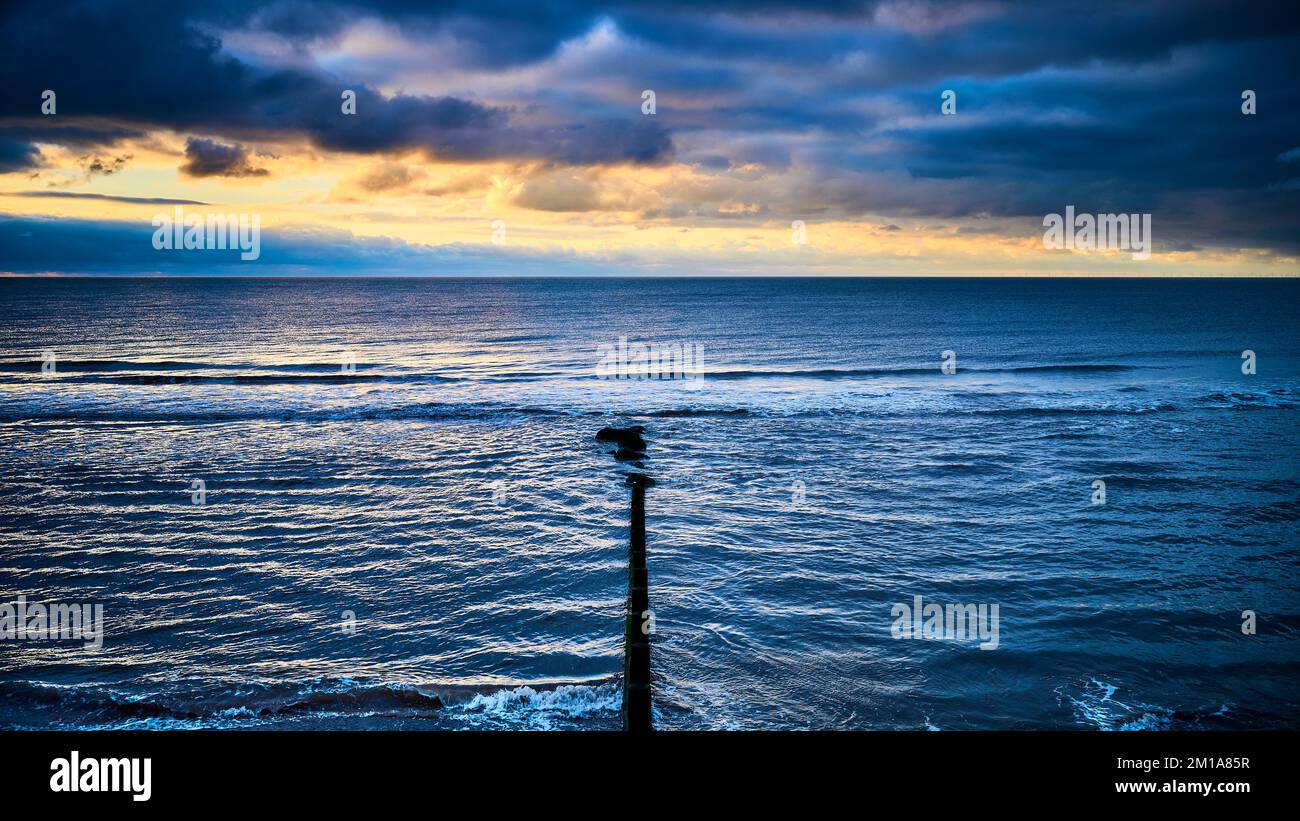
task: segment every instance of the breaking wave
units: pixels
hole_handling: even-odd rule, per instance
[[[622,704],[617,681],[569,684],[542,684],[490,689],[453,685],[415,685],[395,683],[362,683],[343,678],[290,683],[246,683],[214,689],[201,687],[192,692],[145,697],[93,686],[59,686],[28,682],[0,683],[0,697],[9,715],[22,717],[5,729],[36,729],[69,726],[99,729],[245,729],[328,720],[345,725],[351,722],[374,727],[382,719],[430,723],[435,728],[479,727],[486,725],[545,729],[557,721],[579,721],[590,716],[616,716]]]

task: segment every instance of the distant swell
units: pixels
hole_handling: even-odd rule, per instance
[[[665,418],[688,417],[720,417],[743,416],[749,415],[751,411],[746,408],[712,409],[703,408],[680,408],[655,411],[644,414],[649,417]]]
[[[111,377],[83,377],[81,381],[91,381],[143,385],[184,384],[250,384],[261,385],[284,384],[333,384],[375,382],[418,382],[433,383],[459,381],[453,378],[436,376],[431,374],[401,375],[335,372],[294,375],[266,374],[235,375],[227,376],[180,374],[141,374]]]
[[[524,406],[422,403],[395,407],[364,407],[353,409],[290,409],[261,407],[233,410],[211,408],[197,409],[118,410],[107,408],[45,412],[26,414],[14,411],[0,412],[0,424],[39,422],[195,423],[212,423],[261,420],[314,422],[388,420],[461,420],[492,419],[505,416],[582,416],[599,415],[597,411],[567,412],[562,410]]]
[[[1165,413],[1179,410],[1177,405],[1170,403],[1160,403],[1151,405],[1136,407],[1089,407],[1043,406],[1012,407],[982,410],[962,411],[956,415],[970,415],[1015,418],[1026,417],[1087,416],[1138,415],[1153,413]]]
[[[807,378],[834,379],[864,377],[928,375],[943,375],[938,365],[924,368],[880,368],[777,370],[745,370],[714,372],[706,372],[705,379],[731,380],[765,378]],[[1053,364],[1000,368],[979,368],[959,367],[957,373],[1094,373],[1135,371],[1139,366],[1116,364]]]
[[[160,384],[201,382],[266,383],[276,382],[401,380],[406,381],[445,381],[455,378],[426,373],[404,374],[366,372],[381,366],[356,363],[357,373],[340,372],[341,361],[313,363],[274,364],[177,361],[85,360],[55,360],[56,375],[77,374],[125,373],[119,377],[102,377],[100,381],[118,381],[131,384]],[[943,375],[937,364],[929,367],[767,370],[705,371],[704,380],[733,380],[775,378],[838,379],[871,377]],[[1014,367],[958,367],[958,374],[965,373],[1103,373],[1132,371],[1140,366],[1117,364],[1046,364]],[[40,360],[0,361],[0,373],[40,374],[42,365]],[[538,378],[573,374],[543,373],[486,374],[478,377],[485,380]],[[253,374],[214,375],[190,373],[191,371],[257,371]]]
[[[225,365],[209,363],[177,361],[163,361],[141,362],[121,360],[66,360],[56,359],[55,364],[57,370],[61,372],[101,372],[124,371],[173,370],[193,370],[213,368],[232,369],[242,367],[238,365]],[[0,361],[0,372],[13,373],[40,372],[43,364],[42,360],[21,360],[19,361]],[[334,363],[334,367],[338,368],[338,363]]]
[[[101,360],[73,360],[55,359],[56,373],[88,373],[130,371],[182,371],[205,370],[251,370],[297,372],[339,370],[342,360],[322,363],[263,364],[241,363],[220,363],[193,361],[174,361],[170,360],[142,361],[107,359]],[[0,361],[0,371],[9,373],[40,372],[43,364],[41,360]],[[357,368],[365,367],[358,362]]]
[[[1198,403],[1208,407],[1243,409],[1269,408],[1284,409],[1294,409],[1300,406],[1300,390],[1280,388],[1260,393],[1237,391],[1220,391],[1198,398]]]
[[[137,406],[123,409],[106,406],[25,412],[17,407],[0,411],[0,424],[63,422],[150,423],[217,423],[243,421],[317,422],[391,420],[487,420],[520,416],[563,417],[598,417],[608,412],[596,409],[538,407],[479,403],[417,403],[393,406],[363,406],[344,408],[285,408],[277,406],[250,405],[233,409],[228,406],[143,409]],[[858,408],[782,409],[738,407],[692,407],[623,412],[635,418],[812,418],[863,417],[871,419],[914,418],[921,414],[914,410],[887,410],[875,405]],[[1095,407],[1083,406],[1025,406],[940,410],[932,415],[953,418],[967,417],[1024,418],[1136,416],[1179,411],[1178,404],[1158,403],[1140,406]]]

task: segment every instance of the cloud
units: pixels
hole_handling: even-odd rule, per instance
[[[40,165],[41,153],[35,144],[3,138],[0,134],[0,173],[8,173],[36,168]]]
[[[185,151],[186,162],[179,169],[186,175],[192,177],[252,177],[265,176],[270,173],[264,168],[255,167],[250,160],[249,150],[241,144],[225,145],[210,139],[190,137],[186,142]]]
[[[40,169],[46,161],[37,143],[58,145],[76,151],[88,151],[111,147],[125,140],[144,138],[144,132],[135,128],[99,121],[79,124],[63,121],[40,120],[29,117],[6,118],[0,114],[0,173]],[[130,158],[129,154],[121,159],[122,165],[114,169],[115,157],[97,170],[119,171]],[[5,80],[0,77],[0,88],[4,88]],[[4,42],[0,33],[0,48]]]
[[[485,245],[450,244],[430,247],[385,237],[361,237],[344,230],[297,227],[262,230],[260,256],[256,262],[241,261],[238,250],[157,250],[152,247],[153,225],[144,219],[138,222],[27,217],[0,214],[0,246],[7,250],[0,262],[0,273],[29,274],[52,273],[94,275],[215,275],[238,276],[317,275],[493,276],[498,275],[597,275],[609,273],[608,261],[582,259],[570,254],[536,252]]]
[[[117,157],[103,158],[98,156],[90,157],[83,157],[81,161],[87,180],[97,176],[108,176],[118,172],[126,167],[126,163],[132,159],[132,154]]]
[[[449,95],[386,94],[352,77],[331,75],[314,66],[254,65],[224,50],[221,32],[252,19],[277,27],[281,36],[300,36],[311,31],[300,15],[266,12],[260,3],[234,2],[201,8],[107,0],[89,7],[65,8],[36,3],[8,3],[0,18],[0,132],[38,114],[39,98],[31,98],[31,88],[57,89],[60,118],[113,123],[141,130],[159,128],[216,135],[228,140],[305,139],[320,149],[354,153],[393,153],[417,149],[432,157],[454,160],[535,159],[574,164],[663,162],[671,153],[671,139],[661,124],[631,118],[533,118],[509,107],[494,106]],[[477,33],[490,41],[507,41],[515,22],[481,16]],[[356,114],[341,111],[341,94],[346,89],[356,93]],[[84,71],[86,55],[94,55],[97,71]],[[206,154],[195,165],[196,172],[207,173]],[[348,18],[342,11],[322,19]]]
[[[32,198],[75,199],[117,202],[126,204],[175,205],[208,205],[209,203],[193,200],[156,197],[138,197],[100,194],[101,193],[54,191],[20,191],[16,192],[4,192],[4,196]]]
[[[331,153],[360,156],[365,173],[337,187],[359,197],[477,194],[491,185],[480,176],[442,177],[441,163],[517,164],[505,201],[523,209],[573,214],[618,211],[642,220],[695,224],[820,218],[972,221],[986,215],[1026,226],[1069,203],[1091,212],[1152,212],[1157,239],[1176,246],[1295,249],[1300,193],[1276,162],[1295,162],[1300,109],[1300,19],[1284,4],[1265,4],[1234,14],[1211,0],[1173,0],[1022,3],[994,0],[781,3],[774,0],[578,0],[530,5],[504,0],[442,4],[397,0],[227,0],[199,5],[108,0],[71,9],[19,0],[0,10],[0,173],[39,170],[47,143],[90,154],[160,129],[205,141],[186,151],[186,166],[203,175],[266,175],[243,145],[269,145],[291,157]],[[39,88],[58,89],[58,117],[39,116]],[[1244,117],[1239,108],[1242,87],[1258,92],[1259,114]],[[945,88],[957,91],[957,115],[941,116],[938,97]],[[611,169],[629,166],[655,185],[627,185]],[[640,115],[640,92],[657,92],[657,115]],[[340,112],[342,89],[357,92],[357,114]],[[85,71],[88,54],[101,70]]]
[[[513,198],[513,203],[521,207],[546,211],[569,212],[581,212],[597,210],[601,207],[598,186],[583,175],[568,173],[553,173],[525,180]]]
[[[404,189],[423,176],[423,172],[413,169],[410,165],[396,162],[385,162],[369,170],[358,179],[356,183],[364,192],[374,193]]]

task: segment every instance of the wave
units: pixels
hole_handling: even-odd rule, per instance
[[[335,384],[376,382],[437,384],[450,383],[506,383],[569,378],[574,378],[575,374],[557,371],[507,371],[469,376],[422,371],[384,370],[380,366],[357,364],[356,370],[342,371],[340,363],[307,363],[282,365],[205,363],[201,362],[133,362],[121,360],[85,360],[74,362],[59,361],[54,375],[42,375],[39,362],[0,363],[0,374],[15,374],[47,380],[53,384],[72,383],[151,385],[228,384],[232,385]]]
[[[377,406],[342,409],[288,409],[281,407],[254,406],[241,409],[218,408],[214,407],[142,409],[134,406],[128,409],[116,409],[105,407],[28,412],[16,409],[0,413],[0,424],[17,424],[59,422],[95,422],[157,424],[180,423],[218,423],[251,421],[311,422],[461,420],[486,420],[516,416],[545,416],[568,417],[601,416],[603,412],[592,410],[566,410],[553,408],[472,403],[420,403],[394,407]]]
[[[427,373],[401,374],[339,373],[341,361],[310,363],[274,364],[250,363],[224,363],[172,360],[142,361],[105,359],[101,360],[57,360],[57,375],[126,372],[177,372],[170,381],[241,380],[254,381],[273,378],[280,374],[300,375],[308,379],[332,379],[336,377],[351,377],[355,379],[397,379],[426,380],[468,379],[468,377],[450,377]],[[732,380],[774,378],[801,378],[834,379],[870,377],[943,375],[937,366],[930,367],[830,368],[779,370],[734,370],[703,373],[705,380]],[[958,373],[1102,373],[1134,370],[1142,366],[1099,363],[1065,363],[1006,367],[959,367]],[[0,373],[40,373],[42,362],[38,360],[0,361]],[[498,379],[571,377],[575,374],[545,371],[497,375]],[[211,370],[265,372],[252,376],[213,376],[185,373]],[[126,377],[140,384],[167,383],[167,377]],[[363,371],[381,367],[375,364],[356,363],[356,369]]]
[[[749,416],[752,412],[749,408],[739,407],[737,408],[680,408],[651,411],[641,415],[656,418],[720,417]]]
[[[91,422],[157,424],[182,423],[219,423],[245,421],[322,422],[481,420],[515,417],[593,418],[610,415],[610,408],[549,407],[490,403],[450,402],[320,408],[286,408],[280,405],[212,406],[142,408],[135,404],[120,409],[108,405],[79,408],[64,407],[53,409],[16,405],[0,410],[0,424],[24,424],[60,422]],[[823,408],[683,407],[648,410],[618,409],[619,415],[635,419],[744,418],[824,419],[860,417],[879,420],[933,416],[940,418],[986,417],[995,418],[1122,417],[1174,412],[1183,409],[1171,402],[1146,405],[1104,407],[1082,406],[1025,406],[939,410],[885,409],[878,405],[851,408],[841,407]]]
[[[206,407],[201,409],[165,408],[150,411],[134,407],[126,409],[99,408],[46,410],[39,409],[0,411],[0,424],[26,424],[71,422],[149,424],[221,423],[251,421],[305,422],[430,421],[469,421],[516,417],[594,418],[610,415],[606,410],[552,408],[532,406],[422,403],[407,406],[336,409],[288,409],[281,407],[253,407],[238,410]],[[842,411],[804,411],[789,413],[742,408],[678,408],[639,412],[626,411],[619,414],[631,418],[670,418],[772,416],[817,418],[847,413]]]
[[[457,378],[431,374],[398,374],[335,372],[328,373],[220,375],[176,374],[138,374],[112,377],[92,376],[71,377],[60,380],[66,382],[94,382],[141,385],[190,384],[241,384],[264,385],[287,384],[336,384],[378,382],[393,382],[398,383],[417,382],[434,384],[463,381]]]
[[[703,379],[728,380],[767,378],[812,378],[835,379],[863,377],[931,375],[944,375],[937,366],[926,367],[823,369],[783,370],[745,370],[706,372]],[[1046,364],[1027,366],[977,368],[959,367],[957,373],[1099,373],[1132,371],[1142,366],[1119,364]]]
[[[342,361],[316,363],[263,364],[243,363],[223,363],[196,361],[162,360],[148,361],[108,359],[72,360],[58,359],[55,364],[58,373],[89,373],[127,371],[253,370],[287,372],[323,371],[338,370]],[[39,360],[0,360],[0,373],[40,372],[43,362]],[[358,362],[357,368],[365,366]]]
[[[489,337],[483,339],[484,343],[503,343],[526,342],[547,341],[557,338],[553,335],[507,335],[509,336]]]
[[[1197,404],[1211,408],[1254,409],[1292,409],[1300,407],[1300,390],[1287,388],[1277,388],[1261,392],[1223,390],[1199,397],[1195,400]]]
[[[88,372],[169,370],[232,369],[246,366],[184,361],[134,361],[105,359],[107,360],[56,360],[56,366],[59,372]],[[9,373],[40,372],[43,364],[42,360],[9,360],[0,362],[0,372]],[[338,363],[334,363],[334,367],[338,367]]]
[[[619,711],[622,702],[620,689],[612,683],[600,685],[560,685],[550,689],[539,690],[527,685],[511,689],[504,689],[488,694],[479,694],[459,707],[467,713],[479,712],[490,715],[507,716],[513,713],[532,711],[558,714],[568,718],[577,718],[594,713]]]
[[[1157,404],[1132,407],[1082,407],[1060,406],[1027,406],[959,411],[952,413],[956,416],[967,415],[1018,418],[1069,416],[1114,416],[1141,415],[1153,413],[1166,413],[1180,410],[1178,405],[1171,403],[1157,403]]]
[[[1122,702],[1115,697],[1119,687],[1093,677],[1081,686],[1057,687],[1056,692],[1059,703],[1069,703],[1078,724],[1105,731],[1134,731],[1183,730],[1229,728],[1239,724],[1234,718],[1232,705],[1224,704],[1215,709],[1182,710],[1130,700]]]
[[[1099,372],[1125,372],[1153,366],[1143,366],[1119,364],[1064,364],[1024,366],[1001,369],[996,368],[986,369],[972,369],[978,371],[1017,373],[1022,372]]]
[[[471,727],[489,723],[501,725],[545,726],[553,719],[577,720],[603,714],[616,714],[621,706],[621,693],[616,681],[532,684],[502,687],[359,682],[347,678],[283,683],[249,682],[187,693],[136,695],[93,686],[59,686],[36,682],[0,683],[0,695],[10,716],[41,716],[46,722],[40,725],[0,724],[8,729],[44,729],[50,726],[103,729],[250,728],[306,719],[340,719],[345,721],[374,718],[423,719]]]

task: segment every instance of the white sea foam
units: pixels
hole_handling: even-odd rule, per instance
[[[543,728],[550,727],[554,718],[575,719],[596,714],[617,713],[621,707],[621,693],[616,682],[596,685],[562,685],[553,689],[539,690],[527,685],[486,694],[479,694],[460,705],[450,705],[451,709],[472,723],[477,716],[505,723]]]

